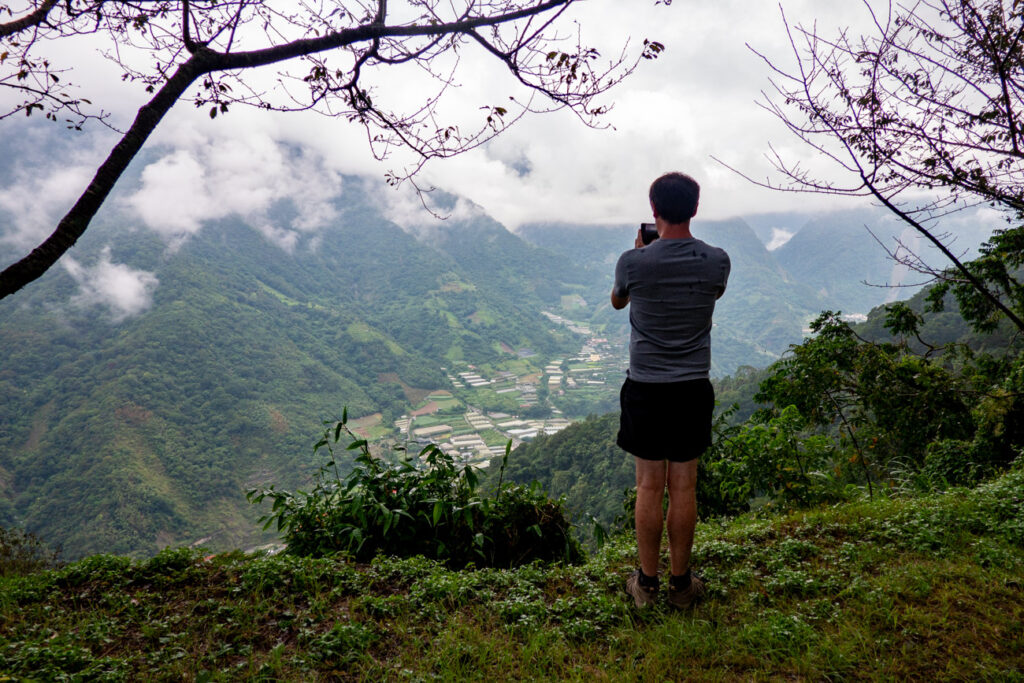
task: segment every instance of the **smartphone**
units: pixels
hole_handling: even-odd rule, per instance
[[[641,223],[640,229],[641,231],[641,240],[644,245],[648,245],[659,238],[659,236],[654,223]]]

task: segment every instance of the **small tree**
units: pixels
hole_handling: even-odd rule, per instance
[[[31,533],[16,529],[6,529],[0,526],[0,577],[20,576],[61,566],[60,549],[54,550],[47,547],[38,537]]]
[[[625,52],[607,62],[575,32],[566,32],[567,10],[581,0],[342,0],[302,3],[273,0],[226,0],[208,3],[185,0],[126,1],[117,0],[33,0],[19,11],[0,3],[0,14],[11,18],[0,26],[0,89],[16,93],[15,104],[0,112],[0,121],[17,113],[41,113],[50,120],[64,119],[75,129],[92,119],[109,123],[109,114],[75,92],[66,63],[75,54],[68,40],[86,34],[122,69],[124,79],[138,84],[153,96],[140,109],[76,203],[60,221],[52,235],[29,254],[0,273],[0,299],[42,275],[80,237],[128,165],[170,109],[183,98],[209,110],[211,118],[226,114],[237,104],[279,111],[312,110],[365,125],[373,154],[382,159],[397,146],[415,151],[418,162],[388,178],[394,184],[410,177],[431,159],[450,157],[486,142],[529,112],[571,109],[586,125],[596,125],[608,108],[596,100],[630,73],[642,58],[655,58],[664,46],[645,39],[639,54],[628,58]],[[483,102],[476,126],[464,127],[442,120],[439,104],[455,82],[460,62],[480,56],[504,65],[522,95],[499,102]],[[374,75],[411,64],[434,83],[434,93],[404,109],[389,107],[371,85]],[[268,90],[253,74],[278,66],[277,86]]]
[[[1018,0],[921,0],[877,12],[868,0],[863,1],[871,20],[871,34],[856,37],[844,31],[834,38],[823,36],[815,26],[786,25],[796,64],[790,70],[765,57],[776,75],[772,82],[777,98],[766,98],[763,106],[778,117],[799,140],[821,153],[839,172],[837,179],[823,178],[773,152],[772,161],[783,180],[760,184],[783,190],[873,197],[940,250],[953,266],[936,268],[901,246],[892,255],[939,282],[932,301],[939,308],[944,294],[952,289],[968,319],[980,329],[989,329],[1003,316],[1024,331],[1024,291],[1016,269],[1024,262],[1024,228],[1014,227],[997,232],[982,250],[982,259],[964,264],[951,249],[950,234],[941,232],[942,218],[958,208],[989,204],[1017,223],[1024,215],[1024,13]]]
[[[778,410],[792,405],[811,422],[837,430],[841,440],[849,446],[849,463],[860,469],[870,488],[873,480],[886,475],[895,461],[902,467],[920,468],[929,444],[942,439],[970,439],[974,430],[970,407],[965,400],[965,383],[935,360],[910,352],[906,335],[917,335],[918,320],[904,304],[896,304],[888,312],[886,326],[900,340],[896,343],[873,343],[863,339],[835,312],[826,311],[810,325],[816,336],[792,347],[790,354],[775,364],[755,397],[758,402],[773,404]]]

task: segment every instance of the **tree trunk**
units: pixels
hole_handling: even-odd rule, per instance
[[[76,203],[61,220],[54,232],[28,255],[0,272],[0,299],[10,295],[41,276],[69,249],[73,246],[84,232],[120,177],[164,116],[174,105],[198,76],[205,72],[204,55],[199,52],[183,63],[150,101],[140,109],[131,127],[114,147]]]

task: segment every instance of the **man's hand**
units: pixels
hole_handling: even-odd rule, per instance
[[[642,235],[642,228],[639,228],[635,240],[635,248],[641,248],[645,246],[643,242]]]
[[[611,294],[611,303],[612,307],[616,310],[620,310],[625,307],[629,304],[629,297],[621,298],[617,296],[613,291]]]

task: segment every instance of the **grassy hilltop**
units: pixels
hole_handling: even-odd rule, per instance
[[[188,549],[166,550],[146,562],[101,554],[62,568],[0,578],[0,680],[763,680],[1024,680],[1024,469],[1019,461],[1009,473],[976,488],[908,498],[877,495],[841,505],[791,513],[762,513],[698,525],[694,562],[711,587],[708,601],[691,613],[634,610],[619,588],[635,560],[629,535],[615,537],[582,566],[450,571],[427,559],[384,559],[361,565],[339,558],[313,559],[233,553],[210,556]]]

